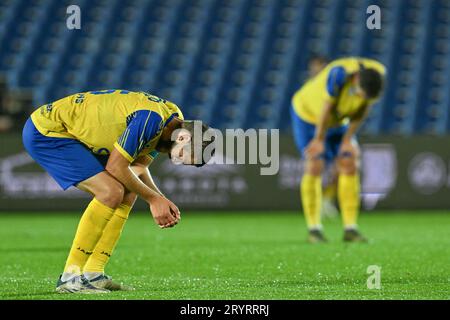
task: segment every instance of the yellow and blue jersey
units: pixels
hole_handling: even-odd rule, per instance
[[[145,155],[154,158],[157,153],[155,149],[162,132],[163,127],[175,116],[183,119],[183,115],[178,106],[171,102],[144,92],[133,92],[125,90],[101,90],[74,94],[49,104],[39,107],[31,116],[32,121],[39,132],[46,137],[76,139],[89,148],[96,155],[108,155],[114,147],[130,162],[134,161],[137,157]]]
[[[160,138],[164,126],[175,116],[184,119],[181,111],[175,104],[144,92],[132,92],[124,90],[103,90],[75,94],[38,108],[25,123],[22,136],[24,146],[32,158],[65,190],[104,171],[111,151],[115,148],[131,163],[140,156],[147,156],[153,159],[157,156],[156,146]]]
[[[363,105],[368,104],[372,104],[378,99],[366,99],[356,93],[352,80],[353,75],[363,68],[372,68],[385,75],[386,71],[385,66],[379,62],[371,59],[355,57],[349,57],[333,61],[329,64],[313,78],[306,82],[294,95],[292,99],[292,103],[294,111],[302,120],[314,125],[318,124],[321,115],[326,102],[334,103],[336,106],[331,114],[330,127],[336,127],[341,125],[345,125],[352,116],[358,113]]]

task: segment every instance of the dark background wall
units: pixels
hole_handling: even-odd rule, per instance
[[[260,174],[261,165],[212,164],[202,168],[175,166],[165,155],[161,155],[151,166],[150,170],[157,183],[168,196],[183,209],[205,209],[216,210],[221,209],[288,210],[300,208],[299,195],[299,183],[302,170],[302,164],[290,135],[281,135],[280,140],[280,158],[278,175],[264,176]],[[405,138],[391,136],[361,137],[362,153],[362,201],[364,209],[450,209],[450,148],[445,147],[449,144],[450,136],[434,137],[421,136]],[[0,211],[23,210],[55,210],[62,211],[83,208],[88,200],[85,194],[73,188],[63,192],[55,182],[35,164],[23,149],[19,134],[6,134],[1,136],[0,165]],[[145,202],[138,201],[137,208],[146,208]]]

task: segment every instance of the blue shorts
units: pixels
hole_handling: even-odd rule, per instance
[[[300,118],[291,106],[291,114],[293,133],[295,142],[300,153],[304,158],[304,150],[309,143],[313,138],[315,134],[316,126],[305,121]],[[328,129],[325,140],[325,152],[323,156],[327,163],[333,161],[338,155],[341,142],[347,130],[348,125]]]
[[[23,145],[32,158],[52,176],[55,181],[65,190],[105,170],[106,163],[109,156],[101,156],[93,154],[87,147],[77,140],[66,138],[57,138],[44,136],[38,131],[30,118],[29,117],[23,129]]]

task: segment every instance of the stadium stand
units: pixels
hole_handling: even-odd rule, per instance
[[[306,78],[307,59],[314,53],[324,54],[331,58],[349,55],[365,56],[379,59],[389,68],[387,92],[362,129],[367,134],[384,133],[410,135],[414,133],[441,134],[450,133],[450,1],[446,0],[248,0],[76,0],[1,0],[0,5],[0,70],[11,89],[28,89],[33,92],[34,102],[30,109],[74,92],[112,88],[147,91],[171,100],[182,106],[187,117],[198,117],[219,128],[251,127],[288,129],[290,97]],[[382,8],[382,30],[363,29],[367,19],[366,8],[373,3]],[[73,3],[79,5],[82,13],[81,30],[67,30],[66,25],[66,8]]]

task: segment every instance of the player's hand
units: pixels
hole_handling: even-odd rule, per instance
[[[179,208],[171,201],[166,198],[169,202],[171,204],[170,209],[171,207],[171,212],[172,214],[178,221],[181,220],[181,214]]]
[[[169,228],[174,226],[178,223],[179,219],[179,209],[169,200],[161,196],[156,196],[149,201],[150,209],[154,219],[155,223],[159,225],[161,229],[162,228]]]
[[[306,158],[310,159],[314,159],[318,158],[324,153],[325,149],[324,143],[322,140],[314,138],[307,146],[306,145],[305,152]]]
[[[341,144],[339,152],[339,156],[342,157],[349,157],[358,158],[359,156],[359,149],[358,145],[355,140],[349,139],[344,139]]]

